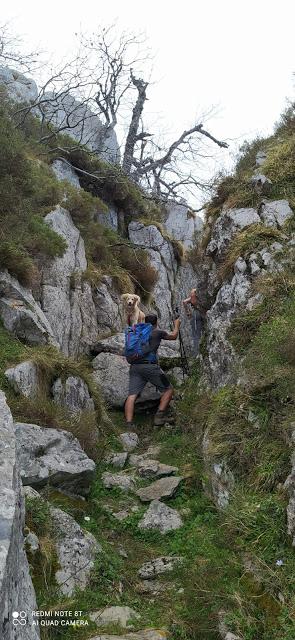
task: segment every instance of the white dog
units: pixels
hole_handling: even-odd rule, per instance
[[[140,296],[133,294],[129,294],[127,293],[120,296],[123,301],[126,314],[127,318],[127,322],[129,326],[143,322],[144,322],[145,318],[145,314],[140,310],[139,306],[140,300]]]

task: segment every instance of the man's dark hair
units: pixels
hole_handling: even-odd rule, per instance
[[[156,314],[150,314],[146,316],[145,317],[145,323],[151,324],[151,325],[155,326],[157,324],[158,318]]]

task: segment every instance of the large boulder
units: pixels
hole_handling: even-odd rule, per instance
[[[0,635],[2,640],[38,640],[40,636],[37,627],[32,626],[32,611],[37,609],[35,594],[30,576],[28,563],[24,548],[23,530],[24,524],[24,506],[21,491],[21,486],[19,468],[16,452],[15,434],[12,416],[6,402],[4,393],[0,392]],[[23,626],[13,622],[13,612],[21,612],[26,612],[27,623]]]
[[[52,327],[56,339],[62,352],[66,355],[76,356],[80,354],[89,352],[97,337],[98,329],[95,309],[90,284],[83,280],[82,275],[87,267],[84,242],[80,233],[74,224],[68,211],[57,205],[55,210],[45,216],[45,222],[66,241],[67,248],[62,257],[58,257],[47,261],[42,270],[41,295],[41,302],[42,308]]]
[[[169,202],[166,206],[166,211],[165,220],[163,224],[164,227],[170,236],[182,242],[185,248],[191,248],[197,237],[201,232],[203,227],[203,221],[201,217],[190,211],[186,205],[173,202]]]
[[[53,524],[55,535],[54,539],[59,566],[55,574],[55,578],[62,594],[69,597],[73,595],[74,592],[77,588],[81,590],[85,589],[89,581],[91,572],[94,566],[95,559],[98,553],[102,551],[101,547],[94,536],[90,533],[83,530],[75,520],[70,515],[59,509],[50,507],[50,516]]]
[[[43,427],[34,424],[16,423],[15,425],[18,455],[23,485],[28,485],[38,488],[49,485],[56,487],[60,490],[70,494],[86,495],[94,476],[95,463],[89,459],[82,449],[78,441],[71,433],[61,430]]]
[[[10,368],[5,371],[5,375],[16,393],[32,399],[36,398],[41,393],[42,383],[40,373],[36,364],[31,361],[25,361],[11,368]]]
[[[84,410],[87,411],[94,411],[95,407],[94,402],[90,395],[88,387],[84,380],[82,378],[75,376],[69,376],[64,380],[58,378],[54,383],[52,387],[52,393],[54,402],[68,409],[74,413],[78,413]]]
[[[10,99],[18,103],[25,103],[32,104],[38,99],[38,90],[35,82],[18,71],[7,67],[0,67],[0,85],[4,86]]]
[[[124,333],[119,333],[114,335],[107,338],[101,339],[96,342],[95,349],[97,353],[108,353],[123,356],[124,352],[125,344],[125,338]],[[178,341],[162,341],[157,353],[160,359],[173,360],[179,356],[178,349],[179,349],[179,345]]]
[[[33,346],[41,344],[57,344],[52,328],[48,319],[33,297],[31,291],[20,284],[17,279],[10,275],[8,270],[0,271],[0,317],[6,329],[17,336],[21,340]]]
[[[129,225],[128,229],[131,242],[141,247],[146,249],[150,257],[151,264],[156,270],[158,274],[158,279],[153,289],[154,305],[155,309],[159,317],[161,328],[168,328],[172,318],[172,306],[173,294],[178,266],[173,247],[170,241],[164,237],[158,227],[153,224],[146,226],[142,223],[137,221],[132,221]]]
[[[100,386],[105,400],[110,406],[115,407],[122,408],[128,395],[129,385],[129,370],[130,366],[126,361],[125,357],[111,353],[100,353],[93,361],[93,366],[94,370],[93,377],[94,381]],[[160,394],[149,382],[137,401],[137,405],[146,405],[155,403],[160,399]]]

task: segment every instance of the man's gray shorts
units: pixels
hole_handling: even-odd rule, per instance
[[[155,386],[161,393],[172,387],[167,377],[158,364],[152,364],[148,363],[146,364],[132,364],[130,367],[129,392],[129,395],[137,395],[141,393],[148,382]]]

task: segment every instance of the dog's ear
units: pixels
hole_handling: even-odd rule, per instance
[[[128,294],[124,293],[126,294],[122,294],[121,297],[122,300],[128,299],[126,298],[130,295]]]
[[[134,295],[134,297],[138,303],[142,300],[141,299],[139,295]]]

